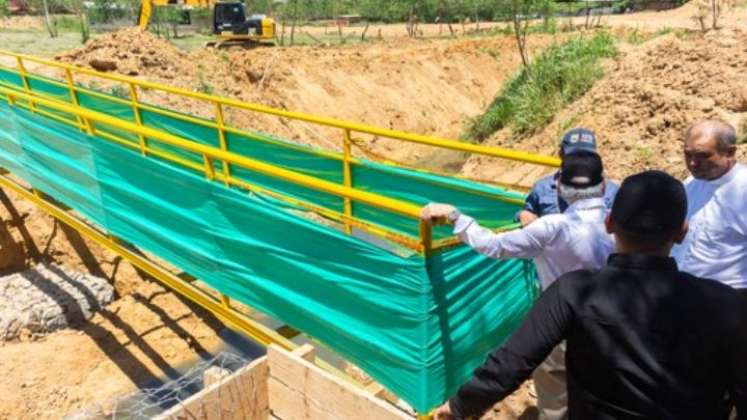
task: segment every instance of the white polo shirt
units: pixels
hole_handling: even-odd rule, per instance
[[[564,213],[543,216],[522,229],[501,233],[495,233],[478,225],[472,218],[461,214],[454,223],[454,234],[476,251],[491,258],[534,258],[538,276],[543,290],[563,274],[580,269],[597,270],[606,265],[607,259],[614,247],[613,238],[605,231],[604,220],[607,211],[604,198],[592,198],[578,201],[570,205]]]
[[[680,270],[701,277],[716,280],[738,289],[747,289],[747,166],[739,163],[719,179],[709,181],[701,180],[690,177],[684,182],[688,200],[688,209],[689,231],[683,243],[673,248],[672,255],[676,260]]]

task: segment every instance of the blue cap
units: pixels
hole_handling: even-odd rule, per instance
[[[584,128],[574,128],[565,133],[562,139],[560,148],[565,156],[581,152],[593,153],[597,154],[596,145],[596,138],[593,132]]]

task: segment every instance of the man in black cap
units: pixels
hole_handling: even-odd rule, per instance
[[[556,172],[537,181],[527,196],[523,209],[517,213],[516,220],[526,226],[542,216],[564,212],[569,204],[563,197],[558,194],[557,181],[561,172]],[[590,153],[597,154],[595,133],[585,128],[574,128],[565,133],[561,141],[559,153],[561,160],[568,156],[581,153]],[[610,208],[619,187],[614,182],[606,181],[605,193],[604,197],[606,206]]]
[[[566,339],[570,420],[641,419],[727,419],[731,408],[724,397],[728,393],[734,402],[740,419],[747,418],[747,312],[737,291],[716,281],[703,279],[678,271],[676,262],[668,256],[673,245],[685,238],[687,204],[685,191],[681,183],[663,172],[648,171],[627,178],[622,184],[606,222],[607,229],[616,238],[616,253],[610,256],[606,267],[599,271],[580,270],[564,275],[542,294],[520,328],[477,369],[471,380],[460,388],[457,394],[436,411],[436,419],[462,419],[482,412],[514,391],[560,341]]]
[[[452,206],[444,204],[430,204],[424,208],[421,215],[425,220],[446,219],[454,223],[454,234],[478,252],[492,258],[533,258],[543,290],[550,286],[557,278],[568,272],[581,269],[595,270],[602,268],[613,249],[612,237],[605,231],[604,220],[608,210],[603,199],[605,187],[602,159],[595,153],[577,153],[565,157],[557,182],[557,191],[570,206],[564,213],[548,215],[522,229],[500,233],[495,233],[478,225],[474,219],[462,214]],[[561,343],[534,373],[534,383],[537,393],[541,420],[561,420],[567,418],[567,401],[565,367],[565,346]]]

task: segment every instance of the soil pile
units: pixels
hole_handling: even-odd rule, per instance
[[[550,125],[537,134],[519,141],[512,140],[508,129],[498,133],[488,143],[548,154],[555,153],[560,135],[567,127],[576,126],[588,127],[596,132],[608,175],[618,179],[647,168],[663,169],[682,179],[686,173],[681,151],[684,132],[691,123],[704,118],[722,119],[736,126],[743,137],[747,118],[747,33],[736,30],[710,33],[706,36],[692,35],[682,38],[669,35],[654,39],[620,57],[608,66],[606,74],[587,94],[558,114]],[[464,173],[508,181],[506,177],[528,175],[526,166],[517,166],[507,171],[504,164],[480,158],[472,158],[464,168]],[[745,155],[747,144],[740,144],[740,154]]]
[[[312,46],[283,48],[261,47],[251,49],[235,48],[218,50],[207,48],[190,53],[183,52],[167,42],[135,29],[126,29],[91,41],[82,48],[58,56],[59,60],[87,67],[96,67],[190,90],[229,97],[279,108],[327,116],[418,133],[454,138],[460,134],[464,120],[480,113],[491,101],[503,82],[520,65],[511,37],[447,40],[392,40],[345,46]],[[332,149],[340,148],[341,131],[238,110],[226,109],[226,120],[241,128],[266,132],[302,143]],[[412,145],[369,139],[368,148],[391,159],[415,162],[432,160],[431,151]],[[150,91],[141,92],[141,100],[207,117],[215,111],[211,105]],[[542,35],[530,38],[530,49],[538,49],[553,41],[554,37]]]
[[[81,48],[56,56],[55,60],[81,65],[105,72],[110,71],[131,76],[136,76],[141,74],[156,75],[167,79],[184,72],[191,73],[193,66],[185,65],[188,61],[187,54],[165,40],[143,31],[136,27],[120,30],[97,38],[88,42]]]

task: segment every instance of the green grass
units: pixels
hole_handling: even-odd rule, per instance
[[[470,121],[463,137],[476,141],[482,141],[497,131],[505,127],[510,127],[517,136],[543,128],[562,107],[576,99],[590,89],[603,74],[600,58],[616,56],[615,38],[606,32],[599,32],[591,37],[579,37],[549,47],[538,56],[533,59],[529,69],[523,69],[504,84],[502,91],[484,114]]]
[[[82,46],[80,33],[76,32],[60,30],[58,38],[51,38],[45,29],[23,30],[11,30],[5,29],[0,31],[0,39],[2,39],[2,48],[14,52],[30,54],[42,57],[48,58],[65,51]],[[91,34],[92,39],[97,35]]]

